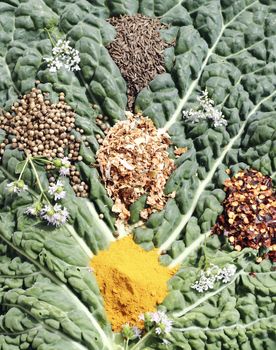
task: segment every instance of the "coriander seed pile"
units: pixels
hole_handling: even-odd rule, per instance
[[[269,257],[276,262],[276,193],[272,186],[272,179],[255,170],[239,171],[235,176],[225,181],[225,189],[227,197],[224,201],[224,209],[223,214],[219,216],[218,221],[214,228],[215,233],[226,235],[231,244],[233,244],[235,249],[239,251],[246,247],[250,247],[254,249],[267,248]]]
[[[139,14],[132,16],[125,16],[114,17],[108,20],[115,28],[117,32],[115,40],[107,47],[112,58],[119,68],[123,76],[127,83],[128,91],[128,109],[133,111],[134,102],[137,94],[153,80],[157,74],[165,73],[163,53],[165,49],[171,45],[165,42],[160,35],[160,30],[169,27],[162,23],[156,18],[152,18]]]
[[[52,103],[47,99],[47,95],[36,87],[12,105],[11,111],[0,114],[0,126],[6,133],[6,137],[3,143],[0,144],[0,156],[3,155],[6,146],[10,144],[13,149],[17,148],[22,151],[27,151],[32,157],[45,157],[51,160],[58,158],[62,159],[66,158],[71,164],[69,171],[70,180],[74,190],[78,196],[86,197],[88,194],[88,186],[80,178],[80,174],[72,163],[82,160],[82,156],[79,154],[81,142],[86,142],[82,136],[83,130],[75,126],[75,114],[71,107],[65,101],[65,96],[63,92],[60,93],[58,103]],[[50,181],[54,180],[50,170],[55,167],[48,164],[46,168],[49,172]],[[74,129],[80,134],[79,138],[70,132]]]
[[[169,158],[167,150],[171,142],[168,134],[156,129],[153,123],[150,119],[139,114],[135,115],[126,111],[127,120],[120,121],[110,128],[97,153],[97,160],[100,168],[101,174],[106,186],[108,194],[114,199],[115,203],[112,209],[122,221],[126,221],[130,218],[129,206],[143,195],[147,195],[146,205],[148,206],[140,212],[141,219],[147,219],[150,214],[156,211],[163,209],[168,197],[164,193],[165,184],[175,167],[173,160]]]

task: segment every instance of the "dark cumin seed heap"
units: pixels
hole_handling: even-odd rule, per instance
[[[117,32],[116,39],[107,47],[112,58],[120,69],[122,75],[127,82],[128,90],[128,106],[129,110],[133,110],[135,98],[140,91],[149,84],[157,74],[165,72],[163,54],[164,49],[171,45],[162,40],[159,30],[169,27],[163,24],[156,18],[152,18],[139,14],[132,16],[123,16],[110,18],[109,21],[115,28]]]

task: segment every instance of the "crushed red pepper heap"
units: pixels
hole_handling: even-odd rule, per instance
[[[254,249],[269,248],[268,256],[274,261],[276,261],[276,193],[272,186],[272,179],[255,170],[247,170],[239,172],[233,177],[225,181],[226,198],[224,201],[224,212],[219,216],[218,221],[214,228],[215,233],[226,235],[231,243],[238,251],[246,247],[250,247]]]
[[[119,219],[126,222],[130,217],[129,206],[143,195],[147,194],[147,207],[139,213],[142,219],[147,219],[152,212],[163,209],[168,197],[164,193],[165,184],[175,167],[173,160],[169,158],[167,150],[171,143],[169,135],[161,129],[157,130],[153,123],[150,119],[139,114],[135,115],[126,111],[127,120],[120,121],[111,128],[102,143],[100,148],[97,153],[97,159],[103,179],[107,189],[108,194],[114,199],[115,203],[112,209],[117,214]],[[169,196],[173,197],[174,193]]]

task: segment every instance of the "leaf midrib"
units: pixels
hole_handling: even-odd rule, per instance
[[[113,350],[112,345],[110,340],[97,321],[86,306],[81,302],[73,292],[54,275],[52,274],[35,260],[33,259],[20,249],[14,245],[0,233],[0,238],[7,244],[15,251],[29,261],[34,265],[40,270],[42,274],[46,276],[57,285],[62,288],[66,290],[66,291],[76,303],[76,305],[80,306],[76,308],[80,311],[81,309],[91,322],[91,324],[96,328],[94,329],[98,332],[107,348],[111,350]]]
[[[178,117],[189,98],[197,85],[200,78],[208,62],[211,55],[212,55],[226,28],[230,25],[245,11],[249,8],[256,4],[259,0],[256,0],[234,16],[228,23],[224,24],[224,20],[221,11],[222,26],[221,30],[215,42],[211,48],[209,49],[205,59],[202,64],[201,68],[196,79],[192,82],[187,92],[184,96],[180,101],[177,108],[172,116],[164,126],[165,129],[167,130],[175,123],[178,118]]]
[[[219,157],[217,158],[207,176],[203,181],[201,181],[195,193],[193,200],[192,200],[190,208],[187,213],[181,216],[181,220],[173,231],[173,232],[169,237],[160,247],[160,251],[167,250],[180,233],[193,214],[196,207],[199,199],[201,195],[204,191],[207,186],[212,179],[217,169],[222,162],[226,155],[232,148],[235,143],[241,136],[244,130],[246,125],[249,120],[263,103],[267,100],[271,98],[276,95],[276,91],[275,91],[269,95],[261,100],[252,110],[249,114],[245,121],[241,124],[239,132],[235,135],[224,149]]]

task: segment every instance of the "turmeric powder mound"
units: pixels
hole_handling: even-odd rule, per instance
[[[138,316],[143,313],[156,310],[156,304],[160,304],[166,296],[168,291],[167,286],[168,281],[177,270],[168,268],[159,264],[159,257],[157,249],[146,251],[135,243],[131,236],[127,236],[109,245],[109,249],[101,252],[91,260],[91,265],[96,275],[96,278],[103,296],[107,315],[114,331],[120,331],[123,324],[128,323],[142,328],[142,324],[138,320]]]

